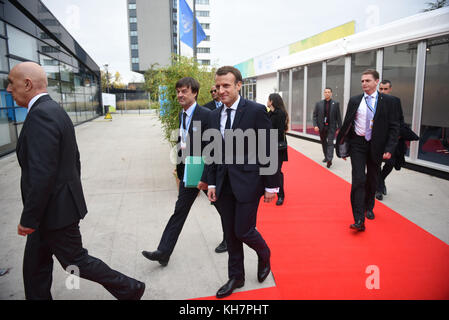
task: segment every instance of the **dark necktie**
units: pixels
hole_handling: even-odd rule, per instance
[[[227,115],[227,119],[225,127],[225,131],[227,129],[231,129],[231,113],[233,110],[234,109],[228,108],[226,109]]]
[[[186,121],[187,113],[185,112],[183,112],[183,119],[182,126],[185,131],[186,129]]]

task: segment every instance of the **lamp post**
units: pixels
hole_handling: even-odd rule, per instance
[[[106,79],[107,89],[107,93],[109,93],[109,79],[108,66],[110,65],[106,64],[104,66],[106,70]]]

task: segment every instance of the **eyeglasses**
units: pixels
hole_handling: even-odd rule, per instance
[[[210,93],[216,93],[218,91],[216,90],[211,90]]]

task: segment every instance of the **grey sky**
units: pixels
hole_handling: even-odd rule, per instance
[[[287,0],[215,0],[214,36],[216,43],[216,52],[219,52],[220,65],[240,63],[248,59],[306,38],[353,20],[356,20],[356,32],[362,31],[377,24],[381,25],[405,17],[419,13],[425,8],[430,0],[383,0],[371,1],[349,0],[321,0],[317,1]],[[126,4],[126,0],[41,0],[96,62],[101,67],[108,62],[110,72],[120,71],[125,82],[141,80],[142,76],[130,71]]]

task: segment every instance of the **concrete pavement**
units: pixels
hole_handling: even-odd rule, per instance
[[[157,263],[148,261],[141,254],[141,250],[155,250],[165,225],[173,211],[177,195],[176,184],[172,172],[174,168],[170,161],[170,145],[165,141],[156,114],[146,115],[113,115],[113,121],[105,121],[101,118],[76,127],[77,138],[81,156],[83,186],[89,211],[86,217],[80,224],[84,247],[93,255],[101,259],[111,267],[145,282],[148,287],[142,299],[187,299],[214,295],[220,286],[227,281],[227,254],[216,254],[213,249],[222,241],[222,231],[218,214],[202,193],[193,206],[167,267],[162,267]],[[383,203],[445,242],[449,244],[449,181],[408,170],[403,168],[400,172],[394,171],[387,179],[388,194],[384,199]],[[19,188],[20,171],[15,154],[0,159],[0,268],[11,268],[8,274],[0,277],[0,299],[24,299],[22,275],[22,259],[26,239],[17,235],[17,227],[22,207]],[[98,284],[80,279],[80,290],[66,290],[67,274],[55,260],[52,292],[54,299],[114,299],[111,295]],[[240,291],[275,286],[272,275],[262,284],[258,283],[256,274],[257,266],[257,255],[250,249],[245,247],[246,284]],[[289,145],[322,165],[321,145],[289,136]],[[350,163],[336,158],[330,171],[348,181],[351,177]],[[351,220],[348,215],[348,226]]]

